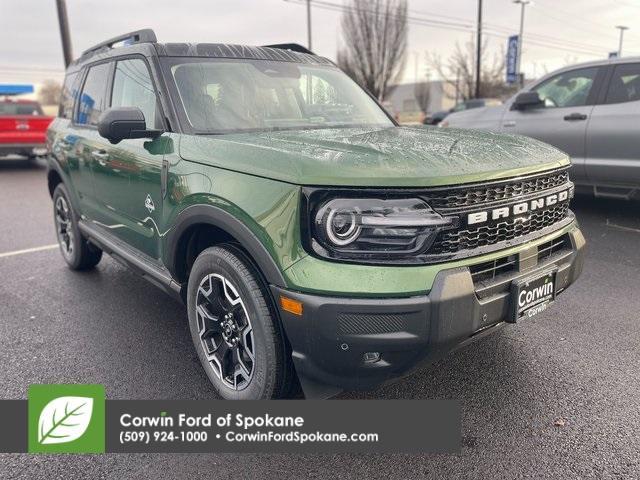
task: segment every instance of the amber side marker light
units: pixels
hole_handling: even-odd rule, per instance
[[[286,311],[295,315],[301,316],[303,312],[303,304],[300,302],[280,295],[280,303],[282,310]]]

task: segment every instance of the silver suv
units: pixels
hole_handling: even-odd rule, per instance
[[[573,165],[571,176],[575,183],[589,189],[599,196],[611,196],[627,198],[640,197],[640,58],[636,57],[586,63],[560,69],[527,86],[502,105],[466,111],[449,115],[442,123],[443,127],[473,128],[522,134],[541,140],[563,150],[572,157]]]

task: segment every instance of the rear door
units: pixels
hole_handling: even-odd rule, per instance
[[[590,182],[599,185],[621,185],[640,186],[640,63],[612,64],[607,88],[601,102],[594,107],[588,126],[586,140],[586,170]]]
[[[585,161],[586,155],[585,137],[588,120],[593,110],[598,88],[604,74],[604,67],[595,66],[562,72],[547,79],[532,88],[531,91],[536,91],[544,102],[543,107],[524,110],[507,109],[502,119],[502,131],[523,134],[546,142],[562,150],[571,156],[574,166],[571,172],[572,179],[581,182],[586,181]]]
[[[113,146],[104,138],[97,152],[94,152],[93,171],[97,201],[105,223],[112,232],[127,243],[153,258],[158,258],[160,233],[157,226],[161,219],[162,202],[161,183],[161,175],[163,164],[163,143],[165,139],[160,137],[154,140],[146,139],[126,139]],[[143,111],[148,129],[162,129],[162,119],[155,87],[146,60],[142,57],[137,56],[119,59],[115,62],[108,103],[110,107],[138,107]]]
[[[103,159],[100,152],[104,152],[108,142],[98,134],[97,128],[98,118],[106,108],[107,103],[106,98],[109,73],[112,65],[111,61],[89,66],[77,102],[72,125],[68,129],[68,137],[73,145],[74,157],[77,161],[71,172],[75,188],[79,195],[83,206],[83,213],[94,221],[104,223],[108,218],[99,204],[96,197],[95,185],[93,181],[93,164]]]
[[[80,203],[81,212],[85,214],[86,206],[86,198],[93,195],[93,187],[90,166],[81,161],[82,139],[77,128],[73,124],[74,110],[85,71],[76,71],[66,75],[61,94],[61,99],[58,117],[54,122],[50,131],[51,153],[68,173],[72,184],[71,193]]]

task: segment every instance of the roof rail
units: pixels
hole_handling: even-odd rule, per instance
[[[115,43],[130,41],[130,43],[156,43],[157,39],[155,33],[152,29],[142,29],[136,31],[130,32],[110,39],[100,43],[84,51],[81,56],[84,56],[93,53],[104,48],[111,48]]]
[[[262,47],[281,49],[285,50],[289,50],[295,52],[308,54],[315,55],[312,51],[301,45],[296,43],[286,43],[282,44],[264,45]]]

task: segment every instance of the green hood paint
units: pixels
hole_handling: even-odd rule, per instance
[[[544,143],[521,136],[475,131],[426,127],[396,127],[374,128],[358,128],[315,129],[233,134],[214,136],[182,136],[180,144],[180,156],[187,160],[300,185],[413,187],[451,185],[512,177],[560,167],[571,163],[566,154]]]

